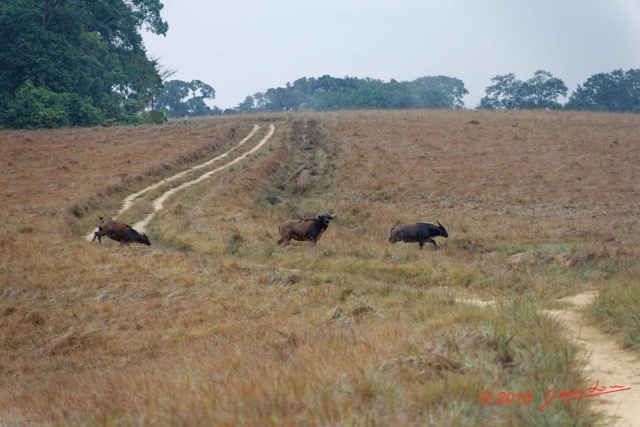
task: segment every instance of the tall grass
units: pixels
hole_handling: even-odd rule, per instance
[[[258,117],[223,117],[156,128],[75,130],[3,134],[3,207],[10,213],[0,227],[0,381],[12,387],[0,387],[0,419],[9,424],[66,425],[95,424],[158,425],[595,425],[600,420],[587,399],[555,404],[541,414],[543,395],[551,388],[567,390],[583,387],[581,356],[557,323],[540,312],[556,306],[555,299],[596,287],[603,292],[593,309],[617,333],[633,333],[638,244],[634,182],[637,177],[636,116],[531,112],[379,112],[373,111]],[[96,224],[88,220],[119,200],[119,192],[135,191],[149,183],[147,172],[171,159],[176,159],[216,140],[238,139],[256,120],[275,121],[277,131],[269,145],[250,158],[169,200],[147,229],[153,246],[91,245],[79,238]],[[338,215],[316,246],[297,241],[286,247],[277,246],[279,221],[328,211]],[[437,238],[439,250],[388,241],[388,231],[395,222],[437,221],[448,227],[449,239]],[[67,210],[114,184],[126,172],[133,181],[79,219]],[[481,394],[532,392],[532,402],[507,405],[481,404]],[[95,158],[114,159],[125,147],[138,153],[92,169],[80,167]],[[28,143],[53,145],[56,159],[27,149]],[[49,181],[20,169],[36,165],[54,172]],[[144,197],[129,213],[131,223],[146,211]],[[485,307],[459,302],[472,299],[498,301]],[[57,169],[64,163],[73,173]]]
[[[638,280],[640,271],[636,268],[631,270],[626,270],[616,275],[603,287],[598,296],[590,307],[588,312],[590,317],[600,326],[614,333],[621,338],[624,343],[635,351],[640,351],[640,284]]]

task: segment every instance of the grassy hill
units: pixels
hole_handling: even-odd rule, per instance
[[[563,306],[555,300],[590,289],[603,291],[590,310],[591,318],[636,351],[640,346],[639,306],[640,240],[640,116],[565,112],[375,111],[221,117],[175,122],[160,127],[124,127],[35,131],[0,131],[0,202],[4,214],[0,230],[0,382],[0,424],[275,425],[593,425],[599,418],[589,399],[555,403],[540,413],[548,389],[573,390],[592,380],[581,375],[584,354],[564,336],[558,323],[540,311]],[[249,152],[274,124],[276,134],[258,152],[170,198],[146,230],[153,246],[122,246],[112,241],[88,243],[83,236],[95,229],[99,217],[116,214],[124,197],[227,151],[248,134],[259,123],[258,134],[220,163]],[[316,246],[298,242],[278,247],[278,223],[285,219],[314,216],[324,211],[337,216]],[[442,222],[450,238],[436,238],[439,248],[388,242],[389,231],[396,222]],[[143,195],[117,219],[133,224],[149,212],[154,197],[207,171],[198,169]],[[484,405],[479,397],[484,393],[512,392],[520,402]]]

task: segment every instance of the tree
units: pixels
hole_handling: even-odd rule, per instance
[[[485,89],[486,96],[480,100],[479,108],[486,109],[514,109],[522,107],[523,82],[516,79],[513,73],[508,74],[495,76],[490,80],[494,83]]]
[[[407,84],[412,94],[416,99],[416,107],[429,108],[463,108],[464,104],[462,97],[469,93],[460,79],[444,76],[431,76],[429,77],[421,77]]]
[[[626,71],[619,69],[608,73],[600,73],[591,76],[571,94],[569,101],[566,106],[567,109],[575,109],[616,112],[640,112],[640,69],[630,69]]]
[[[255,111],[256,110],[255,103],[256,105],[256,100],[255,96],[247,96],[243,102],[239,104],[238,105],[235,109],[237,113],[251,113]]]
[[[193,80],[189,82],[178,80],[172,80],[164,83],[164,91],[156,97],[154,104],[156,109],[164,112],[170,117],[187,117],[207,115],[212,114],[213,110],[205,103],[205,99],[215,99],[215,90],[209,85],[199,80]]]
[[[516,79],[514,74],[499,75],[491,79],[493,84],[485,89],[486,96],[482,98],[478,107],[486,109],[551,108],[560,108],[561,106],[557,101],[558,96],[566,96],[568,89],[562,80],[553,76],[550,72],[539,70],[534,73],[534,77],[524,82]]]
[[[522,91],[523,98],[522,103],[522,108],[545,108],[556,109],[561,108],[561,104],[557,100],[559,96],[567,96],[568,88],[562,80],[553,76],[550,72],[539,70],[534,73],[534,77],[528,80],[523,84]]]
[[[18,91],[29,81],[33,88],[71,99],[99,110],[103,120],[121,121],[130,119],[147,106],[155,93],[162,88],[157,61],[148,59],[139,30],[143,27],[157,34],[165,34],[169,26],[159,17],[163,4],[158,0],[105,0],[88,2],[81,0],[13,0],[0,3],[0,126],[10,127],[25,126],[24,122],[19,126],[6,111],[16,110],[12,106],[18,99]],[[72,111],[66,111],[70,125],[83,125],[87,123],[75,119]],[[32,126],[59,126],[60,121],[41,123]],[[62,103],[60,108],[70,108],[71,103]]]

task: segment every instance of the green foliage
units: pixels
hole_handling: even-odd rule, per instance
[[[293,84],[287,83],[285,88],[272,88],[263,93],[257,93],[247,98],[234,109],[243,113],[262,111],[315,111],[349,109],[392,109],[415,108],[462,108],[464,104],[461,98],[468,93],[461,80],[445,76],[422,77],[410,82],[400,82],[393,79],[388,82],[369,78],[361,79],[349,77],[337,78],[326,75],[317,79],[304,77],[295,81]]]
[[[563,81],[553,76],[550,72],[539,70],[534,73],[534,77],[524,82],[517,79],[513,73],[495,76],[492,80],[493,84],[485,89],[486,96],[481,99],[479,108],[486,109],[508,109],[529,108],[533,109],[548,108],[556,109],[562,107],[557,101],[558,96],[566,96],[568,89]]]
[[[428,108],[464,108],[464,103],[461,98],[468,93],[462,81],[458,79],[445,76],[432,76],[430,77],[421,77],[407,84],[411,94],[412,98],[418,98],[415,104]]]
[[[47,88],[42,86],[36,88],[29,80],[24,85],[20,87],[16,94],[15,100],[9,109],[7,116],[13,122],[15,127],[26,128],[33,128],[44,127],[48,128],[66,126],[69,124],[69,118],[64,107],[64,95],[54,93]]]
[[[548,71],[539,70],[534,73],[534,77],[525,82],[523,88],[523,108],[545,108],[556,109],[562,107],[557,101],[558,96],[566,96],[568,89],[565,84],[561,79],[555,77]]]
[[[193,80],[189,82],[178,80],[172,80],[164,83],[164,90],[159,94],[155,100],[155,108],[166,113],[170,117],[188,117],[210,115],[218,113],[219,109],[213,109],[206,105],[205,99],[215,99],[215,90],[209,85],[199,80]]]
[[[588,313],[592,319],[613,332],[618,333],[622,336],[625,344],[637,351],[640,351],[640,287],[637,279],[638,273],[637,269],[620,273],[609,282],[603,289],[590,307]]]
[[[247,96],[243,102],[238,105],[235,109],[238,113],[250,113],[256,110],[257,109],[256,105],[257,103],[256,99],[256,95],[252,96]]]
[[[26,81],[18,90],[13,101],[5,113],[5,119],[12,127],[29,129],[42,128],[54,128],[72,125],[90,126],[99,123],[103,118],[100,110],[91,105],[91,100],[72,93],[56,93],[43,86],[35,87],[31,81]]]
[[[161,111],[153,110],[148,112],[144,112],[141,116],[141,123],[160,125],[166,123],[168,120],[166,113]]]
[[[0,126],[12,128],[27,127],[50,127],[74,125],[91,125],[101,121],[129,121],[148,106],[153,96],[162,87],[157,62],[147,58],[139,31],[142,26],[156,34],[165,34],[169,26],[160,18],[161,2],[157,0],[137,0],[133,1],[111,0],[88,2],[77,0],[48,0],[40,1],[17,0],[0,3],[0,39],[3,45],[0,54]]]
[[[640,112],[640,69],[630,69],[626,71],[619,69],[608,73],[602,73],[596,74],[588,78],[584,84],[578,86],[576,90],[572,94],[566,106],[567,109],[619,112]]]

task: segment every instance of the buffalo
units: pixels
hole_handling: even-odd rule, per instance
[[[443,227],[437,220],[438,226],[426,223],[406,224],[396,224],[390,231],[389,242],[393,244],[399,241],[408,242],[418,242],[420,249],[423,249],[424,242],[431,242],[437,250],[437,246],[433,237],[439,236],[447,238],[448,234],[444,226]]]
[[[92,241],[95,241],[96,238],[102,243],[101,237],[106,236],[122,244],[139,243],[150,246],[151,244],[148,238],[144,233],[140,233],[132,228],[131,226],[114,220],[110,218],[104,218],[100,217],[100,222],[98,226],[98,230],[94,234]]]
[[[316,218],[307,219],[287,220],[282,222],[279,227],[279,231],[281,238],[277,241],[278,245],[289,244],[291,239],[299,241],[311,241],[314,246],[328,227],[330,220],[335,219],[335,216],[329,213],[325,213],[314,217]]]

